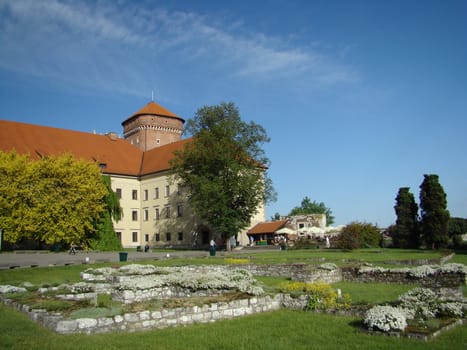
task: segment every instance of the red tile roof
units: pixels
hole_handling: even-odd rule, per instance
[[[43,156],[55,156],[66,153],[71,153],[76,157],[105,165],[103,172],[109,174],[135,176],[146,175],[170,169],[169,160],[173,157],[173,153],[184,146],[190,139],[186,139],[159,147],[145,152],[123,139],[106,135],[101,135],[43,126],[10,121],[0,120],[0,151],[7,152],[13,150],[21,154],[29,154],[31,158],[36,159]]]
[[[284,227],[287,222],[287,220],[282,220],[278,221],[266,222],[260,223],[251,228],[247,233],[250,234],[264,234],[273,233],[280,229]]]
[[[151,150],[144,152],[142,164],[140,171],[140,175],[146,175],[170,169],[170,165],[169,162],[173,155],[176,150],[181,150],[188,141],[189,143],[192,139],[190,138],[155,148]]]
[[[156,103],[152,101],[148,103],[148,104],[138,111],[124,121],[123,120],[122,125],[126,124],[128,121],[132,119],[141,115],[155,115],[162,116],[179,119],[184,122],[185,120],[163,107]]]
[[[29,154],[31,158],[36,159],[43,156],[58,155],[66,153],[70,153],[79,158],[97,162],[106,166],[103,170],[105,173],[138,176],[143,154],[141,150],[122,139],[107,136],[43,126],[0,120],[0,150],[7,152],[13,150],[21,154]]]

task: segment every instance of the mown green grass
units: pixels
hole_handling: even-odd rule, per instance
[[[27,316],[4,306],[0,306],[0,328],[2,332],[0,339],[0,349],[89,349],[152,349],[165,350],[190,349],[194,350],[219,349],[266,349],[270,350],[281,349],[338,349],[342,350],[351,349],[462,349],[466,346],[467,326],[458,327],[427,343],[410,339],[371,335],[361,332],[359,319],[351,317],[343,317],[286,310],[244,317],[226,321],[221,321],[211,324],[199,324],[193,326],[143,332],[93,335],[59,335],[45,329],[29,320]]]
[[[392,249],[376,248],[374,249],[359,249],[345,252],[345,251],[330,249],[315,249],[293,250],[264,252],[260,254],[250,254],[249,256],[252,263],[259,264],[299,263],[316,264],[318,265],[324,262],[333,262],[339,266],[350,265],[354,263],[366,262],[371,263],[384,265],[385,262],[397,260],[407,260],[436,259],[442,257],[445,252],[437,251],[413,250]],[[237,255],[240,259],[249,253],[242,253]]]
[[[379,304],[385,304],[397,301],[399,296],[418,286],[414,284],[397,284],[375,283],[361,283],[339,282],[331,285],[336,289],[341,289],[342,293],[348,293],[351,298],[352,304],[370,304],[374,305]]]
[[[340,250],[328,249],[308,249],[296,250],[290,249],[285,251],[273,250],[257,252],[246,250],[227,254],[227,258],[219,254],[214,257],[201,257],[178,259],[166,259],[154,262],[154,261],[149,262],[161,266],[174,266],[190,264],[196,265],[203,264],[227,264],[230,258],[246,259],[253,264],[279,264],[304,263],[314,265],[318,265],[324,262],[333,262],[339,266],[350,265],[365,262],[383,265],[387,262],[397,260],[406,260],[437,259],[443,256],[447,252],[426,250],[409,250],[395,249],[375,248],[373,249],[360,249],[344,252]]]
[[[243,317],[237,319],[170,329],[131,333],[116,333],[96,335],[58,335],[29,320],[27,316],[6,306],[0,305],[0,349],[129,349],[219,349],[361,349],[467,349],[467,326],[458,327],[427,343],[415,340],[369,335],[360,331],[361,320],[355,318],[286,310]],[[367,261],[377,265],[380,261],[436,258],[441,256],[441,252],[419,251],[406,251],[387,249],[373,249],[345,252],[318,250],[255,253],[250,255],[251,263],[264,264],[291,263],[300,262],[314,264],[317,258],[324,258],[326,262],[334,262],[340,265],[353,261]],[[89,267],[112,266],[116,263],[85,266],[81,265],[58,267],[6,270],[0,271],[0,284],[9,284],[18,285],[26,281],[39,285],[47,284],[74,283],[80,280],[79,273]],[[362,284],[340,282],[333,285],[344,293],[350,293],[353,303],[380,303],[394,301],[401,294],[413,287],[408,285]],[[146,262],[158,265],[214,264],[225,264],[225,258],[220,257],[172,259]],[[288,279],[284,278],[258,277],[264,283],[266,291],[273,292],[278,284]],[[466,263],[465,255],[456,255],[452,262]],[[233,257],[245,258],[246,254],[232,254]]]
[[[75,283],[81,281],[80,273],[90,267],[95,268],[105,266],[110,266],[110,264],[94,264],[90,265],[75,265],[51,267],[20,268],[18,269],[4,270],[0,271],[0,284],[20,285],[25,282],[29,282],[35,285],[41,286],[44,285],[57,285],[65,283]]]

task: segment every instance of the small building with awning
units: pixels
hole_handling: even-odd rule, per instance
[[[248,236],[253,238],[253,245],[269,245],[277,243],[277,236],[283,236],[289,240],[293,238],[292,236],[296,236],[295,231],[287,226],[288,220],[277,220],[279,221],[262,222],[257,224],[250,229],[247,233]]]

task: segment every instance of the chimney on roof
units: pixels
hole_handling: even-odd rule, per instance
[[[115,132],[109,132],[105,134],[110,140],[115,141],[118,139],[118,134]]]

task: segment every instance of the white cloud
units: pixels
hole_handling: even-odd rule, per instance
[[[86,2],[51,0],[0,0],[0,43],[3,49],[0,58],[0,67],[12,71],[59,80],[67,84],[138,94],[140,90],[147,94],[149,76],[155,76],[178,65],[188,65],[192,70],[216,69],[228,78],[273,79],[298,76],[313,83],[333,84],[353,79],[348,69],[315,50],[292,46],[284,39],[254,32],[246,33],[239,31],[239,23],[222,23],[216,19],[188,12],[169,12],[160,8],[142,8],[138,2],[116,2],[110,1]]]

